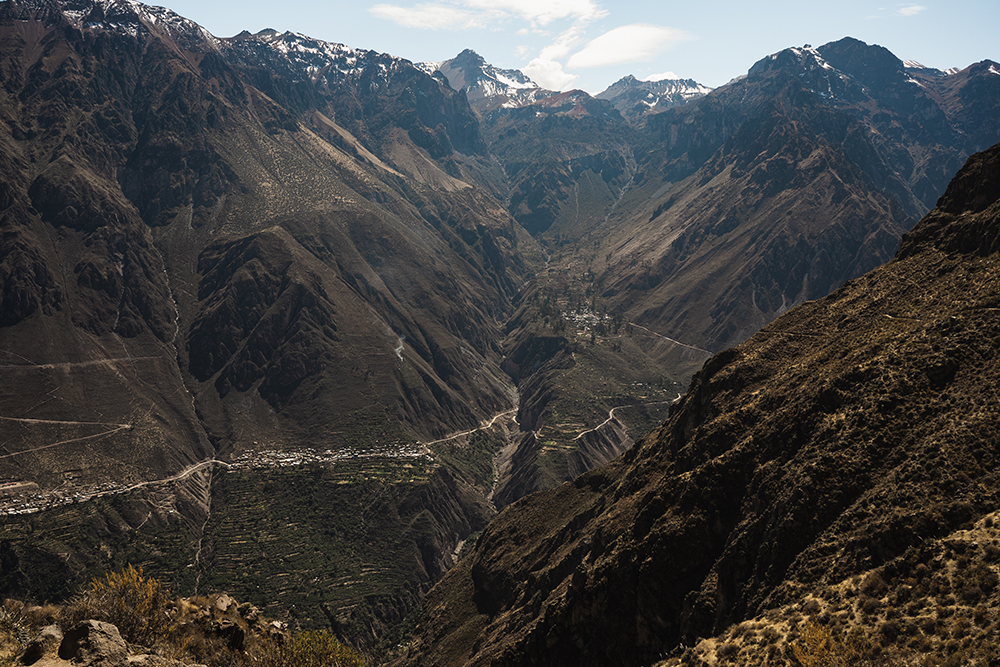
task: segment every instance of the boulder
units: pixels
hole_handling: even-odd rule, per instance
[[[43,659],[54,659],[58,658],[59,648],[63,640],[63,634],[60,628],[56,625],[50,625],[43,628],[36,637],[27,644],[21,659],[22,663],[26,665],[32,665]]]
[[[65,634],[58,651],[58,657],[63,660],[71,661],[79,667],[112,667],[127,662],[128,648],[117,627],[109,623],[93,620],[89,620],[81,623]]]

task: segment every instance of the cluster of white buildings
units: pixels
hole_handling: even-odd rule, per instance
[[[362,449],[349,448],[319,451],[312,449],[289,451],[260,450],[243,453],[231,461],[228,470],[247,470],[267,468],[286,467],[313,464],[331,464],[337,461],[349,459],[374,458],[414,458],[425,457],[429,460],[433,459],[426,447],[417,443],[408,443],[370,447]]]
[[[581,310],[565,311],[561,313],[563,319],[572,324],[576,327],[578,335],[583,335],[591,332],[599,323],[604,322],[606,325],[611,323],[612,317],[607,314],[601,315],[587,308]]]
[[[80,486],[43,492],[33,483],[23,483],[33,489],[13,493],[9,492],[0,494],[0,515],[29,514],[56,507],[89,500],[108,495],[122,493],[128,489],[127,485],[114,482],[105,482],[98,484],[84,487]]]

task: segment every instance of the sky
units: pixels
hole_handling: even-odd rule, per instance
[[[886,47],[898,57],[940,69],[962,68],[985,59],[1000,61],[1000,0],[918,0],[896,4],[861,0],[765,0],[730,2],[711,0],[388,0],[323,0],[145,0],[147,4],[161,4],[202,25],[217,37],[230,37],[246,29],[253,33],[266,28],[302,33],[322,40],[388,53],[414,61],[446,61],[469,47],[497,67],[522,70],[542,87],[560,90],[579,88],[595,95],[628,74],[641,79],[679,77],[715,88],[742,74],[763,57],[789,47],[817,46],[849,36]]]

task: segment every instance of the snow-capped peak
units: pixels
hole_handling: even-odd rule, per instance
[[[148,34],[150,29],[201,42],[213,49],[219,49],[219,40],[200,25],[163,7],[146,5],[135,0],[64,0],[58,3],[63,14],[71,23],[83,29],[108,29],[135,37],[144,33]]]
[[[488,63],[478,54],[470,49],[466,49],[453,59],[437,64],[437,70],[443,74],[454,89],[464,91],[471,105],[483,114],[499,107],[514,108],[531,104],[540,99],[552,95],[554,91],[548,91],[541,88],[520,70],[498,68]]]
[[[369,71],[374,75],[373,83],[387,80],[390,73],[411,65],[408,61],[397,57],[368,50],[357,49],[343,44],[328,42],[295,32],[280,33],[268,28],[252,35],[246,32],[223,41],[226,50],[245,63],[257,63],[269,68],[288,68],[295,75],[319,85],[333,85],[358,76],[363,72]]]
[[[639,123],[648,113],[657,113],[702,97],[710,93],[712,89],[691,79],[684,79],[671,72],[649,76],[641,80],[631,75],[625,76],[597,95],[597,99],[608,100],[631,123]]]
[[[817,67],[828,70],[835,69],[830,65],[826,61],[818,50],[807,43],[802,48],[793,47],[787,50],[800,58],[800,62],[807,68],[812,69]]]

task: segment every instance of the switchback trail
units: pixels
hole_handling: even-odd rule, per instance
[[[711,352],[702,348],[686,344],[651,330],[644,326],[629,322],[631,326],[641,329],[654,336],[668,341],[681,347],[682,347],[700,352],[711,355]]]
[[[24,423],[45,424],[91,425],[112,426],[119,428],[129,428],[131,424],[122,424],[106,422],[69,421],[67,420],[51,420],[28,418],[17,418],[0,416],[0,420],[15,421]]]
[[[137,483],[120,490],[120,494],[140,488],[148,486],[173,482],[189,477],[196,472],[208,466],[215,465],[220,465],[228,468],[232,466],[228,463],[220,460],[210,459],[190,466],[175,475],[165,478],[157,480],[151,480]]]
[[[10,364],[0,365],[0,369],[30,369],[34,370],[41,369],[69,368],[72,367],[102,365],[109,364],[115,362],[130,362],[146,360],[162,359],[164,357],[158,356],[141,356],[137,357],[126,357],[110,358],[78,362],[62,362],[42,364]]]
[[[122,430],[130,429],[132,425],[124,424],[113,429],[99,433],[65,440],[34,448],[8,454],[0,455],[0,459],[8,458],[19,455],[43,450],[62,445],[100,437],[110,435]],[[42,423],[46,423],[93,424],[88,422],[52,422],[45,420],[25,420],[10,418],[0,418],[17,421],[36,421]]]

